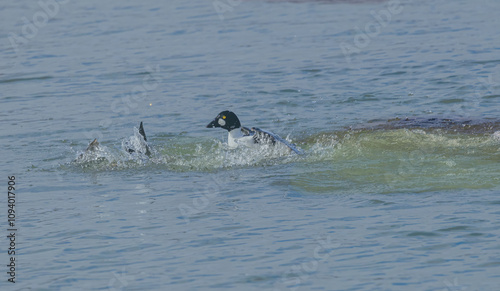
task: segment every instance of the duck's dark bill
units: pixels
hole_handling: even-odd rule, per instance
[[[209,123],[206,127],[209,128],[221,127],[220,126],[218,122],[217,119],[214,119],[213,121]]]

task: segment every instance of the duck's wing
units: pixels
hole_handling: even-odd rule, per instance
[[[147,141],[146,135],[143,127],[143,122],[140,123],[139,132],[142,137],[143,137],[144,141]]]
[[[263,144],[264,143],[271,144],[275,145],[278,141],[279,142],[287,146],[291,150],[297,154],[303,154],[303,152],[293,144],[287,141],[276,134],[273,133],[259,128],[253,127],[250,131],[254,132],[253,138],[254,138],[255,143],[259,143]]]
[[[94,139],[88,146],[86,150],[86,152],[91,152],[96,150],[99,145],[99,141],[98,143],[97,139]]]
[[[280,138],[279,136],[271,132],[263,130],[259,128],[254,127],[251,129],[253,133],[254,132],[253,138],[254,138],[255,143],[264,144],[270,144],[275,145],[278,138]]]
[[[133,140],[125,142],[125,148],[128,153],[132,153],[136,152],[144,154],[150,158],[151,154],[150,148],[147,142],[147,139],[143,125],[141,121],[140,126],[138,132],[139,132],[139,136],[137,135],[137,131],[135,132],[134,136],[137,137],[136,142],[133,142]],[[137,130],[138,129],[136,128],[133,130]]]
[[[147,142],[147,139],[144,128],[143,127],[143,122],[140,123],[139,131],[140,135],[144,138],[144,142],[145,148],[146,149],[145,153],[149,158],[151,155],[150,148]]]
[[[241,127],[241,131],[244,137],[245,136],[253,136],[255,133],[255,131],[246,127]]]

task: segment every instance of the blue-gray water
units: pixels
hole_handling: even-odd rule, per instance
[[[44,9],[35,0],[0,4],[0,126],[2,189],[1,290],[497,290],[500,285],[500,122],[500,28],[499,1],[331,1],[65,1]],[[244,126],[255,126],[276,132],[305,150],[305,156],[281,156],[275,153],[227,149],[224,130],[204,128],[218,113],[226,108],[237,112]],[[16,284],[7,282],[7,176],[16,175],[17,215]],[[155,154],[150,158],[124,153],[121,142],[130,138],[142,120]],[[94,137],[102,144],[98,152],[79,160],[79,156]]]

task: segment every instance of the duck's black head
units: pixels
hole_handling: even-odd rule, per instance
[[[229,131],[230,131],[236,128],[240,128],[241,126],[240,122],[237,116],[233,112],[229,111],[225,110],[227,111],[223,111],[217,115],[215,119],[206,126],[207,128],[211,128],[220,127]]]

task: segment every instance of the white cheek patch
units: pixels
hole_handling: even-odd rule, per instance
[[[220,126],[224,126],[226,123],[224,119],[218,119],[218,122]]]

